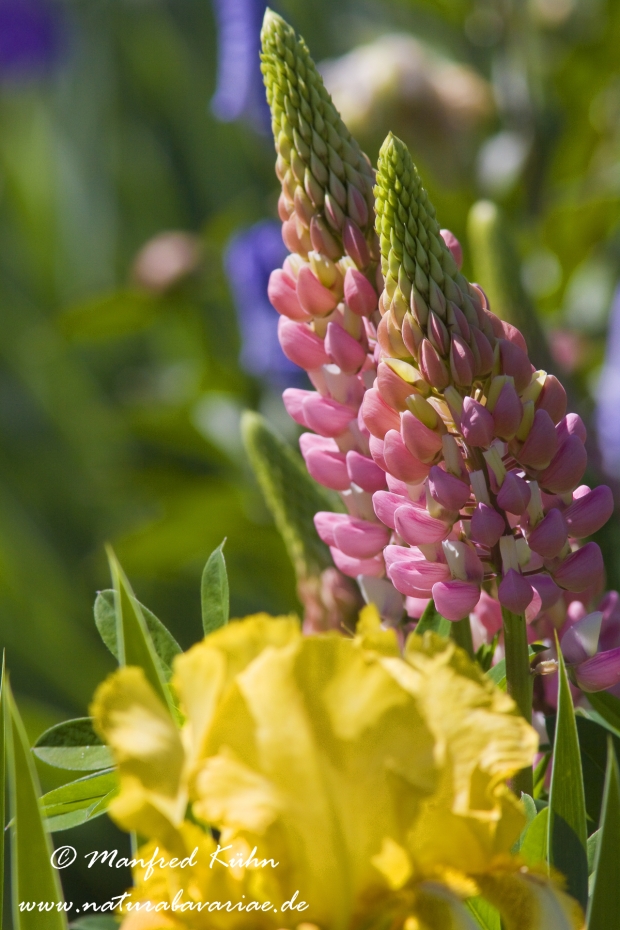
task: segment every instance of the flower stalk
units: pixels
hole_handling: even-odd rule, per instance
[[[532,678],[530,667],[526,619],[524,614],[516,614],[502,606],[502,612],[505,652],[507,693],[512,697],[525,720],[532,722]],[[519,797],[523,791],[531,796],[533,792],[533,771],[531,766],[520,770],[512,780],[512,788]]]

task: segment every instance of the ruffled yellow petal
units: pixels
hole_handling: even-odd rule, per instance
[[[91,709],[96,728],[112,749],[119,768],[120,794],[111,802],[110,811],[119,824],[128,830],[135,830],[146,835],[161,835],[169,841],[175,830],[183,821],[187,802],[187,793],[183,776],[185,758],[179,732],[168,710],[157,696],[139,667],[123,667],[110,676],[97,689]]]

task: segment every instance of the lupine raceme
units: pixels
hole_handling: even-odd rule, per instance
[[[282,268],[272,272],[268,292],[272,304],[280,314],[279,337],[286,356],[306,371],[316,391],[288,388],[282,398],[291,417],[308,431],[301,436],[300,447],[310,474],[321,484],[340,493],[349,513],[318,513],[316,519],[318,533],[330,547],[336,566],[346,575],[360,578],[362,588],[379,606],[383,615],[400,619],[404,601],[385,578],[383,552],[391,533],[374,512],[372,494],[387,488],[385,471],[374,461],[368,444],[371,436],[360,414],[362,399],[376,379],[375,353],[378,293],[382,285],[379,264],[379,244],[374,229],[374,175],[369,162],[343,124],[304,43],[280,17],[267,10],[262,31],[262,65],[277,151],[276,171],[282,185],[279,206],[284,241],[290,252]]]
[[[279,207],[285,243],[292,253],[272,275],[268,294],[280,317],[280,340],[286,355],[306,370],[316,391],[286,390],[284,400],[291,417],[308,430],[299,441],[309,471],[317,481],[341,493],[349,513],[318,513],[314,522],[342,572],[358,579],[366,597],[376,601],[386,619],[402,617],[402,594],[412,617],[432,597],[439,612],[453,622],[464,620],[477,607],[482,591],[501,605],[509,689],[527,718],[531,710],[526,624],[564,598],[603,584],[603,561],[596,542],[581,543],[607,521],[614,507],[610,489],[581,484],[587,464],[584,423],[577,414],[567,413],[566,392],[555,376],[533,368],[521,331],[493,315],[484,291],[461,274],[462,251],[456,237],[440,227],[406,146],[390,133],[381,150],[373,197],[371,167],[337,114],[303,43],[280,18],[268,11],[263,29],[263,67],[278,155],[276,170],[282,185]]]

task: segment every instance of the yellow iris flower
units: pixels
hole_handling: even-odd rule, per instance
[[[119,769],[121,789],[110,810],[118,825],[145,838],[134,872],[136,884],[124,904],[123,930],[278,930],[284,928],[331,930],[476,930],[464,899],[482,894],[500,910],[506,930],[578,930],[584,925],[580,909],[542,870],[537,875],[509,853],[526,822],[522,808],[505,781],[532,761],[538,744],[534,730],[519,716],[511,699],[492,685],[454,644],[429,634],[410,637],[402,655],[394,632],[382,630],[373,608],[364,609],[354,640],[331,633],[302,637],[296,618],[258,615],[227,625],[176,659],[173,685],[185,719],[180,730],[137,667],[121,668],[98,688],[92,710],[98,729],[113,750]]]

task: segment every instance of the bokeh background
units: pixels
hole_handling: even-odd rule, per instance
[[[59,719],[85,712],[95,685],[114,664],[95,634],[91,608],[96,590],[109,586],[103,543],[112,543],[139,597],[165,621],[184,647],[200,636],[199,577],[206,558],[225,536],[234,614],[296,609],[295,576],[243,454],[238,426],[243,409],[259,409],[292,443],[296,436],[279,399],[283,387],[302,382],[302,374],[283,357],[276,340],[276,315],[266,300],[267,275],[285,257],[277,220],[273,146],[258,64],[259,31],[265,3],[247,0],[0,0],[0,635],[22,712],[32,737]],[[620,295],[613,301],[620,273],[620,8],[617,0],[280,0],[274,5],[305,37],[343,116],[373,161],[389,128],[407,140],[441,219],[465,244],[467,272],[487,287],[483,226],[500,209],[488,246],[500,235],[512,283],[511,300],[533,335],[533,351],[569,382],[572,402],[591,427],[592,481],[620,478]],[[601,536],[611,587],[620,584],[620,529],[614,520]]]

